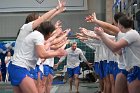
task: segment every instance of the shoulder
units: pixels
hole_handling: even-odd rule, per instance
[[[23,29],[24,29],[29,26],[30,27],[32,27],[33,22],[28,22],[30,23],[25,24],[20,28]]]
[[[36,30],[32,32],[29,34],[34,36],[34,38],[40,37],[43,37],[43,33],[42,35],[39,31]]]
[[[134,39],[134,37],[139,37],[140,36],[138,32],[135,30],[130,30],[132,31],[128,31],[126,34],[126,36],[130,37],[131,35]]]
[[[71,49],[72,48],[67,48],[66,51],[70,51]]]
[[[83,51],[79,48],[76,48],[77,51],[81,52]]]

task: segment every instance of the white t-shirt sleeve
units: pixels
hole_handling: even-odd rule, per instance
[[[24,24],[21,28],[23,30],[28,32],[32,32],[33,31],[32,24],[33,26],[33,22],[29,22],[28,24]]]
[[[127,32],[123,38],[125,40],[129,43],[127,44],[130,44],[135,41],[136,41],[139,36],[139,34],[134,31],[131,31]]]
[[[35,46],[36,45],[44,45],[44,40],[45,42],[43,35],[40,33],[36,33],[36,35],[34,39]]]
[[[80,54],[80,58],[85,62],[87,62],[87,60],[82,51],[83,50],[79,50]]]

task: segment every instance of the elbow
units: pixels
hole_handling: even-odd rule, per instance
[[[116,52],[120,50],[119,49],[118,47],[113,47],[112,50],[112,52]]]
[[[41,53],[38,54],[38,57],[42,59],[46,59],[47,58],[46,53],[41,52]]]
[[[45,59],[47,58],[42,54],[37,55],[40,57],[38,58]]]

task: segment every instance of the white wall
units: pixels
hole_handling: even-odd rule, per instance
[[[84,20],[85,16],[86,16],[92,13],[92,12],[96,12],[97,16],[98,19],[105,20],[105,0],[88,0],[88,8],[87,12],[86,10],[71,11],[67,11],[54,18],[53,21],[54,23],[57,20],[62,20],[63,24],[63,28],[65,29],[66,28],[71,28],[73,32],[74,33],[79,31],[78,29],[80,26],[85,27],[89,29],[93,29],[94,24],[86,23]],[[29,13],[22,13],[18,12],[20,13],[0,13],[0,39],[10,39],[15,38],[19,28],[24,24],[25,19],[28,14]]]

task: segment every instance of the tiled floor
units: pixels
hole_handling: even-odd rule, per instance
[[[98,89],[99,91],[98,84],[94,83],[82,83],[84,82],[80,83],[79,89],[79,93],[93,93],[97,91]],[[67,84],[61,85],[60,84],[56,92],[54,93],[70,93],[69,91],[69,87],[68,82]],[[73,91],[71,93],[75,93],[75,87],[73,84]]]
[[[79,92],[82,93],[93,93],[99,89],[98,86],[100,86],[96,83],[88,83],[86,80],[85,82],[81,81],[80,82]],[[69,91],[69,84],[67,83],[65,84],[53,85],[53,87],[51,91],[51,93],[70,93],[70,92]],[[2,83],[1,81],[0,86],[0,93],[13,93],[12,90],[12,85],[11,87],[10,83]],[[75,88],[73,84],[73,91],[71,93],[75,93],[76,92],[74,92]]]

